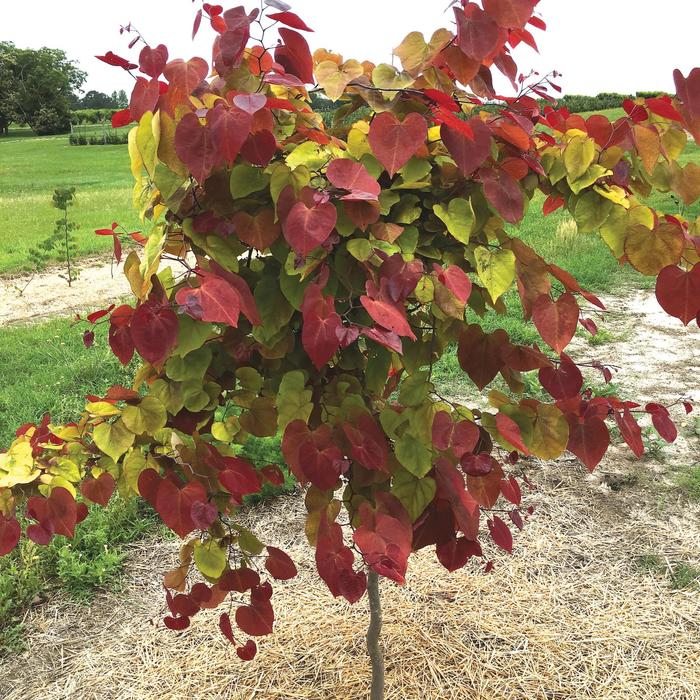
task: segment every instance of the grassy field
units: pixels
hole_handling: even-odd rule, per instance
[[[0,139],[0,275],[26,269],[29,249],[51,233],[59,212],[52,207],[52,196],[54,188],[75,186],[77,201],[70,213],[73,220],[82,227],[75,234],[81,256],[109,251],[111,243],[108,237],[98,237],[93,233],[96,228],[109,227],[114,220],[134,230],[140,230],[140,223],[131,206],[132,179],[126,146],[69,146],[68,136],[38,137],[19,136],[14,129],[9,137]]]

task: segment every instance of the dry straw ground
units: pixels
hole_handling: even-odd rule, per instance
[[[496,555],[494,572],[487,576],[474,567],[448,576],[428,550],[415,557],[406,587],[383,584],[385,619],[383,638],[388,657],[387,698],[394,700],[551,700],[700,700],[700,595],[696,589],[673,591],[663,571],[645,571],[638,558],[652,553],[667,561],[700,566],[700,508],[687,503],[671,485],[674,468],[699,461],[697,438],[685,437],[669,450],[665,462],[631,462],[625,450],[615,449],[595,475],[588,476],[574,460],[562,459],[552,465],[530,462],[527,470],[539,489],[527,497],[538,510],[517,539],[514,556]],[[173,563],[176,543],[150,541],[133,548],[123,594],[101,595],[89,609],[57,599],[28,615],[29,651],[0,665],[0,696],[5,700],[324,700],[366,698],[369,670],[362,639],[367,619],[366,600],[353,607],[333,599],[318,581],[303,533],[303,505],[298,495],[248,512],[247,519],[295,556],[301,575],[274,592],[278,619],[274,636],[264,639],[256,661],[244,665],[216,630],[216,615],[203,615],[183,634],[171,633],[160,624],[163,597],[159,573]],[[630,395],[672,401],[684,392],[699,400],[700,352],[697,330],[687,330],[658,311],[648,292],[623,300],[609,300],[623,339],[595,353],[627,368],[616,378]],[[575,357],[585,359],[593,350],[578,342]]]

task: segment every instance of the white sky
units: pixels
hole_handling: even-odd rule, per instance
[[[700,20],[700,0],[584,0],[541,0],[537,10],[549,26],[546,32],[534,30],[541,52],[539,56],[526,46],[514,53],[520,70],[533,68],[546,72],[554,68],[564,74],[560,81],[565,92],[581,94],[651,90],[673,91],[672,70],[677,67],[686,73],[700,63],[697,30]],[[204,21],[194,45],[190,38],[192,22],[197,6],[189,0],[32,0],[30,13],[22,2],[3,1],[0,40],[10,40],[20,47],[50,46],[64,49],[89,74],[84,90],[93,89],[108,93],[116,89],[130,90],[132,79],[118,68],[109,67],[93,57],[108,50],[135,59],[139,50],[127,51],[128,37],[119,35],[119,25],[133,22],[153,45],[162,42],[169,46],[171,58],[199,55],[209,61],[212,31]],[[288,0],[295,10],[316,32],[306,36],[312,49],[323,47],[343,53],[346,57],[390,63],[392,50],[409,31],[418,30],[429,36],[436,27],[449,26],[453,15],[444,11],[449,0]],[[248,0],[246,7],[256,6],[258,0]],[[236,5],[238,0],[231,0],[224,8]]]

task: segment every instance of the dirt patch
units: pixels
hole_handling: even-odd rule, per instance
[[[490,576],[473,567],[448,576],[430,550],[413,557],[406,586],[383,583],[385,622],[383,642],[387,651],[387,698],[406,700],[574,699],[579,700],[700,700],[700,609],[697,590],[673,590],[663,570],[646,570],[640,562],[650,554],[663,562],[683,562],[700,568],[700,507],[685,502],[674,486],[673,469],[699,460],[700,446],[680,405],[674,408],[682,435],[664,460],[632,461],[626,448],[615,448],[592,476],[573,459],[563,458],[552,464],[528,461],[528,473],[539,488],[526,496],[537,512],[517,538],[514,556],[493,553],[496,567]],[[148,541],[133,549],[121,594],[100,595],[89,608],[58,599],[28,613],[28,651],[0,665],[0,696],[5,700],[227,700],[350,699],[366,697],[369,677],[363,637],[367,620],[366,598],[355,607],[333,599],[318,578],[303,531],[304,508],[298,495],[246,513],[247,522],[291,553],[299,565],[299,578],[275,588],[277,620],[273,637],[261,639],[259,657],[243,665],[217,631],[216,613],[198,615],[189,630],[176,635],[162,627],[163,599],[160,573],[175,562],[177,543]],[[594,348],[578,338],[571,352],[577,360],[597,359],[623,367],[614,378],[629,397],[672,402],[683,395],[700,402],[700,334],[665,316],[648,291],[623,299],[607,299],[620,341]]]
[[[92,311],[130,295],[131,291],[121,267],[108,260],[98,259],[82,259],[78,266],[80,273],[78,278],[69,287],[60,268],[55,268],[39,274],[10,277],[0,277],[0,298],[4,301],[0,308],[0,327],[7,325],[41,321],[61,316],[70,316],[78,313],[84,316]],[[181,266],[173,264],[173,272],[179,274],[184,270]],[[161,267],[167,267],[168,263],[164,261]]]

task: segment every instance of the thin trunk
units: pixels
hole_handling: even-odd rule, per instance
[[[385,674],[384,655],[380,645],[380,637],[382,625],[382,616],[378,574],[370,569],[367,586],[370,609],[370,622],[366,636],[367,648],[372,667],[372,679],[370,700],[383,700],[384,696]]]

